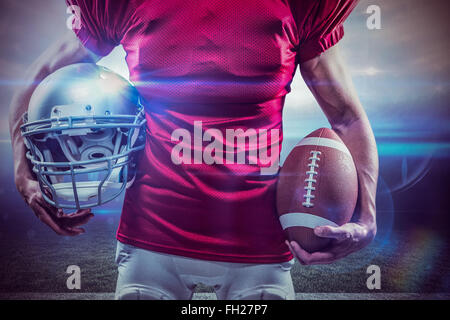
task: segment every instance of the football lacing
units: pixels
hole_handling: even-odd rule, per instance
[[[303,188],[306,190],[306,194],[302,195],[305,200],[302,204],[305,207],[309,208],[314,206],[313,202],[311,200],[315,198],[315,196],[311,193],[317,189],[312,184],[317,182],[317,180],[313,178],[319,173],[314,169],[319,168],[319,164],[315,162],[320,160],[319,156],[321,155],[321,151],[311,151],[310,153],[312,156],[308,158],[309,161],[308,166],[309,170],[307,172],[306,170],[307,177],[304,181],[308,184]]]

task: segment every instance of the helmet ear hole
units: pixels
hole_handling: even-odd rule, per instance
[[[91,159],[100,159],[106,156],[104,154],[99,152],[95,152],[94,154],[93,152],[90,156]]]

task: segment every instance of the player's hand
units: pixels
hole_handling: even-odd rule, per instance
[[[325,264],[331,263],[363,248],[369,244],[374,238],[376,234],[376,225],[370,225],[362,223],[348,223],[338,227],[326,226],[316,227],[314,230],[315,235],[325,238],[332,238],[332,244],[323,251],[310,253],[306,251],[295,241],[286,241],[286,242],[294,256],[298,259],[300,263],[304,265]]]
[[[36,180],[28,179],[24,179],[16,183],[18,189],[25,201],[30,207],[35,214],[42,222],[46,224],[59,235],[70,236],[80,235],[86,231],[79,226],[86,224],[93,216],[90,209],[79,210],[71,214],[64,214],[62,209],[59,209],[49,204],[43,197],[39,184]]]

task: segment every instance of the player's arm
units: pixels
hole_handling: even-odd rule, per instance
[[[79,226],[87,222],[92,216],[89,210],[81,210],[71,215],[64,215],[61,211],[49,205],[43,198],[38,184],[26,157],[26,148],[20,130],[23,114],[27,111],[29,102],[33,92],[41,80],[55,71],[60,68],[68,65],[83,62],[90,62],[94,63],[100,58],[84,48],[73,32],[70,32],[51,46],[30,66],[25,76],[25,84],[15,92],[10,107],[9,122],[13,153],[14,163],[14,173],[15,183],[18,190],[26,202],[32,209],[39,219],[48,225],[57,233],[63,235],[78,235],[84,231]]]
[[[334,245],[327,251],[310,254],[304,250],[296,243],[291,243],[290,247],[301,263],[307,264],[330,263],[362,248],[372,241],[376,233],[376,215],[375,200],[378,175],[378,157],[375,139],[367,116],[360,102],[347,69],[340,55],[338,46],[334,46],[319,56],[300,64],[300,71],[304,79],[332,126],[351,152],[357,170],[359,186],[358,204],[355,213],[357,220],[353,223],[349,223],[337,228],[331,227],[319,227],[314,230],[317,236],[334,238]]]

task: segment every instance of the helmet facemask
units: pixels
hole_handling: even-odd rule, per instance
[[[145,119],[142,105],[138,104],[135,110],[135,114],[116,114],[114,106],[78,104],[73,104],[52,106],[49,118],[30,122],[25,116],[22,134],[29,151],[27,155],[33,166],[33,171],[38,179],[46,201],[58,208],[83,209],[101,205],[116,198],[134,179],[138,151],[144,149],[145,139]]]

